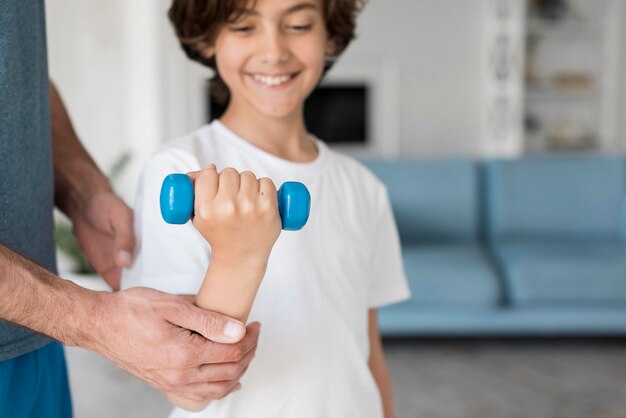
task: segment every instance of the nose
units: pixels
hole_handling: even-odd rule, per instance
[[[290,54],[287,42],[284,35],[280,30],[273,29],[265,31],[261,37],[259,48],[261,60],[265,63],[272,64],[282,63],[288,61]]]

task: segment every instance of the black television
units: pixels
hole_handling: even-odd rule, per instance
[[[369,140],[369,129],[367,117],[367,111],[369,107],[367,85],[354,83],[356,84],[328,84],[317,87],[305,102],[305,122],[308,130],[317,137],[330,144],[353,145],[366,145]],[[226,108],[213,100],[207,87],[207,94],[209,105],[209,121],[219,118],[224,112]]]

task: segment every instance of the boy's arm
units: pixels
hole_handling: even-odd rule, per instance
[[[386,364],[380,335],[378,326],[377,309],[369,309],[369,323],[368,327],[369,335],[370,349],[369,366],[379,389],[383,403],[384,413],[384,418],[390,418],[394,417],[393,406],[392,391],[390,375]]]
[[[210,168],[189,174],[194,182],[195,195],[193,224],[209,243],[211,247],[211,259],[202,286],[195,300],[196,305],[202,308],[227,315],[245,323],[247,319],[257,292],[265,273],[271,250],[281,231],[281,223],[278,211],[277,192],[273,183],[267,178],[257,180],[253,173],[247,172],[239,173],[233,169],[225,169],[219,174],[214,164]],[[204,409],[208,403],[189,400],[168,393],[167,397],[173,404],[190,411],[198,411]]]

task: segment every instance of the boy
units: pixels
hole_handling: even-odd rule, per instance
[[[240,385],[217,388],[225,398],[213,402],[195,417],[331,417],[388,418],[393,415],[390,383],[377,325],[376,307],[409,297],[401,261],[399,241],[384,185],[358,163],[327,148],[325,144],[307,133],[303,115],[304,101],[319,82],[329,63],[346,48],[353,36],[355,16],[361,5],[358,0],[261,0],[253,1],[175,0],[168,15],[188,56],[215,69],[212,92],[229,104],[222,118],[171,144],[149,159],[143,173],[136,204],[136,230],[140,241],[137,261],[123,278],[123,287],[143,285],[171,292],[198,295],[197,304],[244,320],[248,317],[265,325],[253,360]],[[174,226],[164,224],[156,204],[162,180],[168,173],[193,171],[196,192],[194,225]],[[289,180],[300,181],[310,189],[312,204],[309,221],[302,231],[280,234],[275,186]],[[187,409],[197,409],[195,405],[170,394],[171,401]],[[181,409],[175,409],[171,417],[192,416]]]

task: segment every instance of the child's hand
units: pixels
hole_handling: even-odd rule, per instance
[[[193,224],[209,243],[212,249],[212,260],[227,263],[266,263],[272,248],[281,232],[281,221],[278,209],[277,192],[275,185],[269,178],[257,179],[255,175],[249,171],[239,172],[232,168],[226,168],[219,174],[214,164],[210,168],[188,174],[194,182],[195,195]]]

